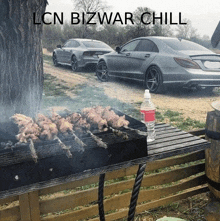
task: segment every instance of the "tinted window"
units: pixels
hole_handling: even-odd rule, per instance
[[[152,41],[148,40],[141,40],[138,45],[136,51],[151,52],[159,52],[158,48],[157,47]]]
[[[80,44],[76,41],[71,41],[70,46],[71,47],[78,47]]]
[[[71,47],[71,41],[69,41],[65,43],[63,47]]]
[[[140,41],[141,40],[135,40],[127,44],[121,48],[121,52],[130,51],[134,51]]]
[[[209,51],[208,49],[200,45],[193,42],[188,41],[184,40],[174,39],[163,39],[163,42],[167,44],[170,47],[175,50],[196,50]]]
[[[80,45],[77,41],[71,40],[64,44],[64,47],[69,47],[73,48],[74,47],[78,47]]]
[[[103,42],[95,41],[83,41],[82,43],[88,48],[103,48],[110,49],[112,48]]]

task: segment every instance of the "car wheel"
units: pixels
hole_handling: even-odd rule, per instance
[[[76,57],[74,56],[73,55],[71,62],[71,67],[74,72],[79,71],[78,62]]]
[[[145,87],[147,90],[148,88],[151,93],[160,93],[164,92],[164,87],[162,78],[162,74],[159,68],[155,66],[151,66],[147,71],[145,77]]]
[[[57,66],[55,67],[59,66],[59,63],[58,63],[56,54],[53,54],[53,62],[54,66]]]
[[[109,80],[108,69],[106,64],[105,61],[100,61],[99,63],[98,61],[96,72],[97,77],[100,81],[105,82]]]

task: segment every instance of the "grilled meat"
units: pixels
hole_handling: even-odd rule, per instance
[[[99,130],[100,131],[106,131],[106,129],[108,126],[107,121],[100,116],[102,115],[97,114],[97,113],[94,108],[84,108],[82,111],[82,116],[85,117],[90,124],[96,126]]]
[[[11,117],[11,118],[14,123],[18,125],[19,131],[18,135],[16,135],[16,139],[21,143],[27,143],[29,139],[34,140],[32,141],[37,141],[39,138],[40,132],[40,128],[33,120],[33,119],[22,114],[16,114]]]
[[[75,131],[79,132],[77,133],[81,133],[85,132],[89,134],[96,142],[99,147],[107,148],[107,144],[102,141],[102,139],[101,139],[95,135],[90,131],[91,124],[88,123],[86,118],[82,117],[81,115],[77,113],[74,113],[67,117],[67,118],[70,122],[74,123],[73,126]]]
[[[37,117],[37,122],[40,128],[41,128],[41,132],[40,137],[43,139],[51,140],[55,138],[56,137],[58,133],[58,129],[56,124],[52,122],[49,118],[42,114],[38,114]]]

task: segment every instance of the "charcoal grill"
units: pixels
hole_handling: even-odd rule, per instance
[[[5,149],[0,145],[0,178],[5,181],[0,183],[0,192],[21,192],[29,189],[33,190],[34,189],[51,186],[59,180],[66,179],[68,180],[68,177],[74,177],[75,179],[85,173],[91,173],[95,170],[99,170],[99,168],[108,167],[124,162],[147,156],[147,148],[146,137],[139,135],[135,132],[127,129],[122,130],[128,134],[128,139],[125,140],[114,134],[111,130],[95,134],[108,144],[108,148],[106,149],[97,146],[96,142],[88,135],[84,135],[80,138],[86,145],[84,152],[71,136],[67,137],[61,137],[61,139],[66,146],[71,146],[72,158],[68,158],[64,149],[62,149],[57,141],[48,141],[36,143],[35,146],[36,152],[38,156],[38,163],[34,162],[31,155],[30,149],[28,144],[19,146],[13,149]],[[126,115],[126,119],[130,122],[129,126],[133,128],[145,128],[144,124]],[[120,111],[115,111],[119,116],[123,115]]]

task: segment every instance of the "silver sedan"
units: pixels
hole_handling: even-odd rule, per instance
[[[53,52],[53,62],[55,66],[62,65],[67,65],[71,66],[73,71],[77,71],[81,68],[91,64],[97,64],[99,57],[99,56],[113,51],[113,49],[109,46],[103,42],[95,40],[89,39],[69,39],[63,46],[59,45],[57,47]]]
[[[97,65],[96,75],[100,81],[107,81],[110,76],[135,80],[144,82],[146,88],[155,93],[163,92],[169,86],[192,88],[206,88],[211,90],[215,87],[220,87],[220,55],[217,54],[198,44],[185,40],[176,38],[164,37],[141,37],[132,40],[120,47],[117,47],[114,52],[101,56]]]

